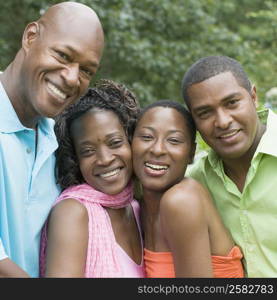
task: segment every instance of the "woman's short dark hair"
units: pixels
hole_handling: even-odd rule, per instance
[[[71,126],[74,120],[78,119],[82,115],[91,109],[95,109],[113,111],[118,117],[124,129],[130,143],[131,141],[137,118],[139,111],[139,103],[133,93],[122,84],[114,82],[115,81],[105,79],[98,82],[93,88],[89,88],[86,94],[82,96],[78,102],[70,106],[61,114],[56,118],[55,131],[59,145],[56,151],[56,165],[55,169],[57,182],[63,190],[70,186],[83,183],[85,182],[80,171],[79,165],[70,131]]]
[[[182,115],[189,130],[191,139],[191,142],[194,143],[196,138],[196,129],[195,124],[191,115],[191,114],[183,105],[176,101],[170,100],[164,99],[166,100],[159,100],[148,105],[141,110],[138,116],[137,123],[147,111],[155,107],[166,107],[174,109],[180,113]]]

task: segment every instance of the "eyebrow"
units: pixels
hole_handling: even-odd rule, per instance
[[[96,68],[100,67],[99,66],[99,64],[95,61],[88,61],[88,64],[93,67]],[[78,54],[77,50],[76,50],[70,46],[68,45],[63,46],[70,51],[76,54]]]
[[[220,102],[224,102],[237,97],[241,96],[241,93],[237,92],[230,94],[223,98]],[[195,112],[199,112],[199,111],[207,109],[211,107],[210,105],[203,105],[198,107],[192,110]]]
[[[116,135],[124,136],[125,132],[123,131],[124,132],[119,131],[115,131],[111,133],[106,136],[106,138],[110,138]]]
[[[111,138],[115,136],[120,136],[120,137],[124,136],[125,133],[123,133],[119,131],[115,131],[111,133],[110,133],[104,137],[106,138],[104,139],[108,139]],[[86,140],[82,140],[80,141],[79,139],[78,145],[90,145],[93,143],[89,140],[85,139]]]
[[[233,93],[227,96],[221,100],[222,102],[228,100],[235,98],[242,95],[241,94],[240,92],[236,92],[234,93]]]
[[[168,134],[179,132],[183,134],[184,132],[181,130],[175,129],[177,130],[168,130],[167,133],[170,133]],[[156,131],[155,130],[153,127],[149,126],[145,126],[141,127],[144,129],[148,129],[152,131]]]
[[[92,143],[90,141],[84,140],[86,141],[82,141],[81,143],[76,143],[76,145],[81,146],[91,145]]]

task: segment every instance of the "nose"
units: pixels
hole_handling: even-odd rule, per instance
[[[164,154],[166,150],[165,149],[164,141],[161,139],[157,139],[157,141],[156,139],[152,145],[151,149],[150,149],[152,154],[154,154],[156,156],[160,156]]]
[[[79,65],[76,63],[69,63],[71,64],[67,64],[63,69],[61,73],[61,75],[64,80],[69,87],[75,87],[79,85],[80,84],[79,79]]]
[[[103,147],[99,149],[98,150],[96,154],[98,156],[96,157],[97,159],[96,161],[97,165],[103,166],[107,166],[114,160],[114,156],[112,152],[107,147]]]
[[[227,129],[230,125],[232,121],[232,117],[229,112],[224,109],[219,109],[216,114],[215,125],[217,127],[221,129]]]

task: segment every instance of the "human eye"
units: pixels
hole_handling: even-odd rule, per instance
[[[64,61],[70,61],[71,59],[69,55],[64,52],[59,50],[55,50],[55,51],[58,56],[58,58]]]
[[[109,145],[111,148],[115,148],[120,147],[123,143],[123,139],[114,139],[110,141],[109,140]]]
[[[148,134],[144,133],[146,134],[141,134],[140,137],[142,140],[147,141],[151,141],[153,138],[153,136],[149,134]]]
[[[229,100],[228,100],[226,104],[228,108],[229,107],[233,107],[237,104],[238,104],[239,99],[238,101],[238,99],[231,99]]]
[[[169,136],[168,141],[173,144],[178,144],[182,143],[182,140],[180,138],[174,137],[170,137]]]
[[[81,148],[79,152],[82,157],[87,157],[93,155],[95,153],[95,149],[93,148]]]
[[[84,68],[82,68],[81,71],[85,76],[89,78],[93,77],[94,73],[94,71],[93,73],[90,69]]]
[[[207,109],[208,110],[202,110],[197,113],[197,117],[201,119],[206,119],[211,115],[211,111]]]
[[[136,132],[135,130],[134,138],[136,138],[140,140],[141,141],[146,141],[144,142],[150,141],[154,139],[154,135],[152,131],[153,130],[149,130],[146,128],[137,128]]]

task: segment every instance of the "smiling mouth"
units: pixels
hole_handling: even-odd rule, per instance
[[[145,166],[153,170],[158,171],[163,170],[167,170],[168,168],[168,166],[166,165],[158,165],[147,163],[145,163]]]
[[[115,169],[111,171],[104,173],[97,175],[102,178],[106,178],[116,175],[120,172],[121,168],[116,168],[118,169]]]
[[[67,94],[66,94],[50,82],[47,82],[47,85],[49,89],[52,93],[53,94],[59,99],[63,100],[63,101],[67,98]]]
[[[227,139],[236,135],[240,130],[236,130],[229,133],[225,134],[224,134],[220,136],[219,135],[219,139]]]

